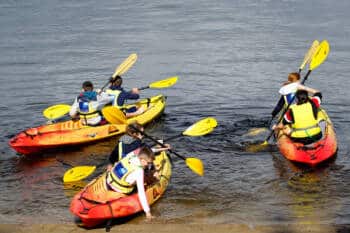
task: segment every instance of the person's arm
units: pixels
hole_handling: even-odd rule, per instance
[[[152,217],[146,194],[144,184],[144,173],[143,169],[139,169],[128,175],[131,177],[135,179],[138,192],[138,194],[139,200],[143,209],[145,213],[147,218],[151,218]]]
[[[117,161],[119,156],[118,157],[119,153],[119,142],[118,142],[114,149],[111,153],[109,157],[109,163],[112,165]]]
[[[273,118],[280,112],[283,107],[285,103],[284,97],[282,96],[281,96],[277,104],[271,114],[272,115],[272,119]]]
[[[316,92],[318,93],[315,93],[311,99],[317,108],[319,108],[321,106],[322,100],[322,93],[320,92]]]
[[[306,85],[299,84],[297,88],[299,89],[297,90],[304,90],[313,95],[315,95],[315,94],[320,92],[319,90],[305,86]]]
[[[69,114],[72,118],[75,118],[78,114],[78,110],[79,106],[78,104],[77,97],[71,107]]]

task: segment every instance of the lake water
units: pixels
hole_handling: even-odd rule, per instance
[[[129,1],[56,0],[50,1],[30,0],[26,1],[2,0],[0,4],[0,91],[1,95],[0,112],[0,223],[72,223],[72,216],[68,209],[72,195],[84,186],[84,182],[65,187],[60,180],[68,167],[57,161],[58,158],[73,165],[98,164],[104,161],[116,143],[114,139],[64,152],[51,153],[35,158],[27,158],[17,155],[7,144],[9,139],[21,130],[46,123],[41,110],[58,103],[72,103],[83,81],[90,80],[101,87],[114,71],[115,67],[131,53],[136,52],[140,59],[124,77],[126,87],[143,86],[153,81],[176,75],[180,78],[176,86],[165,90],[148,90],[141,93],[144,98],[161,92],[168,96],[167,108],[163,117],[148,127],[147,131],[153,135],[165,137],[178,133],[197,120],[207,116],[215,116],[220,124],[211,135],[199,138],[185,138],[172,142],[173,147],[182,154],[202,159],[206,169],[205,177],[199,177],[190,172],[181,161],[176,161],[170,186],[164,197],[152,208],[159,222],[190,223],[231,223],[255,225],[274,224],[319,224],[337,227],[350,224],[350,164],[349,160],[350,122],[349,100],[350,28],[350,2],[345,0],[333,1],[320,0],[302,1],[253,0],[221,1],[145,1],[141,2]],[[308,169],[297,167],[284,159],[275,146],[256,153],[246,151],[244,146],[247,142],[263,140],[266,134],[260,134],[253,138],[244,136],[249,129],[266,126],[271,111],[278,98],[278,89],[289,73],[297,70],[308,48],[314,39],[330,41],[331,49],[328,59],[311,74],[307,84],[323,91],[324,105],[335,125],[339,144],[337,159],[320,168]],[[131,221],[136,223],[145,221],[142,214]]]

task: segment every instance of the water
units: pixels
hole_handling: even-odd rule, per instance
[[[21,130],[46,122],[40,113],[48,106],[59,103],[71,103],[84,79],[92,80],[96,86],[102,86],[118,64],[131,53],[137,52],[139,56],[137,63],[125,76],[125,86],[141,86],[169,76],[178,75],[181,79],[173,88],[160,91],[168,96],[168,104],[165,115],[147,129],[150,134],[166,137],[175,134],[202,117],[215,116],[220,124],[213,134],[200,138],[186,138],[173,142],[173,147],[182,154],[202,158],[207,172],[203,178],[192,174],[181,161],[176,161],[171,184],[165,196],[153,208],[159,222],[192,223],[240,223],[252,225],[297,223],[331,225],[350,224],[350,178],[349,145],[349,77],[350,47],[347,40],[350,32],[349,2],[344,0],[336,1],[211,1],[175,1],[171,3],[152,1],[137,3],[133,1],[77,1],[3,0],[0,4],[0,79],[1,83],[0,126],[0,223],[69,223],[73,221],[68,209],[72,195],[84,186],[84,181],[69,187],[62,184],[61,177],[68,167],[57,161],[58,158],[73,165],[97,164],[103,161],[115,145],[115,139],[66,152],[47,154],[37,158],[18,157],[7,145],[8,139]],[[243,145],[249,140],[262,140],[266,134],[259,135],[252,139],[243,136],[249,129],[266,125],[272,109],[278,98],[277,89],[290,71],[296,71],[313,39],[328,39],[331,45],[331,52],[326,62],[312,72],[308,84],[323,91],[324,106],[334,122],[339,142],[339,151],[336,160],[321,168],[311,170],[294,166],[280,155],[275,147],[258,153],[247,152]],[[158,90],[143,91],[143,97],[161,92]],[[133,222],[142,222],[144,217],[136,217]]]

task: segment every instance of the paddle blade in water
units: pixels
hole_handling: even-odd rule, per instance
[[[96,167],[97,166],[76,166],[78,167],[74,167],[66,171],[63,177],[63,181],[64,183],[69,182],[74,182],[79,181],[87,177],[93,173],[95,171]]]
[[[165,88],[173,86],[176,82],[177,82],[178,78],[179,77],[176,76],[172,77],[162,80],[154,82],[149,85],[150,88]]]
[[[43,111],[43,114],[46,118],[51,120],[59,118],[63,116],[68,113],[69,113],[71,106],[69,105],[63,104],[60,104],[56,105],[49,107]]]
[[[246,151],[255,153],[260,151],[264,151],[269,145],[270,144],[266,141],[262,142],[264,143],[255,144],[251,144],[246,146],[245,149]]]
[[[127,120],[125,115],[124,114],[119,108],[111,106],[107,106],[102,109],[102,113],[105,118],[109,123],[116,124],[126,124]]]
[[[204,174],[204,168],[203,164],[201,160],[197,158],[186,158],[186,161],[185,159],[186,164],[192,171],[200,176],[203,176]]]
[[[266,128],[254,128],[252,129],[251,129],[248,131],[249,132],[244,135],[247,136],[255,136],[259,134],[264,133],[269,130]]]
[[[135,53],[133,53],[120,64],[116,69],[113,75],[111,76],[115,78],[118,75],[122,75],[130,69],[136,61],[137,59],[137,54]]]
[[[304,59],[302,63],[299,68],[300,71],[304,69],[305,65],[309,62],[310,62],[311,59],[317,50],[317,49],[319,45],[319,41],[318,40],[314,40],[316,41],[313,41],[312,45],[308,51],[305,55]]]
[[[328,41],[324,40],[325,41],[322,41],[315,53],[313,57],[312,58],[310,65],[310,70],[312,70],[316,68],[321,64],[322,64],[327,57],[329,53],[330,49]]]
[[[183,135],[190,136],[200,136],[205,135],[213,131],[213,129],[217,126],[217,122],[215,118],[209,117],[207,118],[205,118],[197,122],[186,129],[183,133]]]

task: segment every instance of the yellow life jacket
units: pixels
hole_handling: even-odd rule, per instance
[[[110,89],[106,90],[106,93],[110,95],[114,96],[114,100],[112,104],[113,106],[118,107],[123,107],[119,105],[118,104],[118,98],[121,92],[120,90],[115,90]]]
[[[126,177],[131,173],[139,169],[143,169],[141,165],[136,165],[131,162],[131,160],[135,159],[137,156],[133,153],[124,158],[114,165],[110,172],[108,172],[107,177],[107,182],[111,187],[116,189],[125,194],[129,194],[130,193],[134,190],[135,184],[130,184],[126,181]]]
[[[293,104],[291,107],[292,113],[293,111],[294,122],[292,125],[292,132],[291,137],[296,138],[305,138],[314,136],[320,133],[321,129],[318,124],[318,120],[316,119],[315,118],[313,111],[312,104],[308,101],[307,103],[299,105]]]
[[[80,103],[79,101],[79,106],[78,111],[80,118],[80,119],[85,121],[85,124],[87,124],[87,120],[90,119],[95,118],[100,116],[98,111],[97,110],[97,109],[92,106],[92,102],[85,102],[81,101]]]

